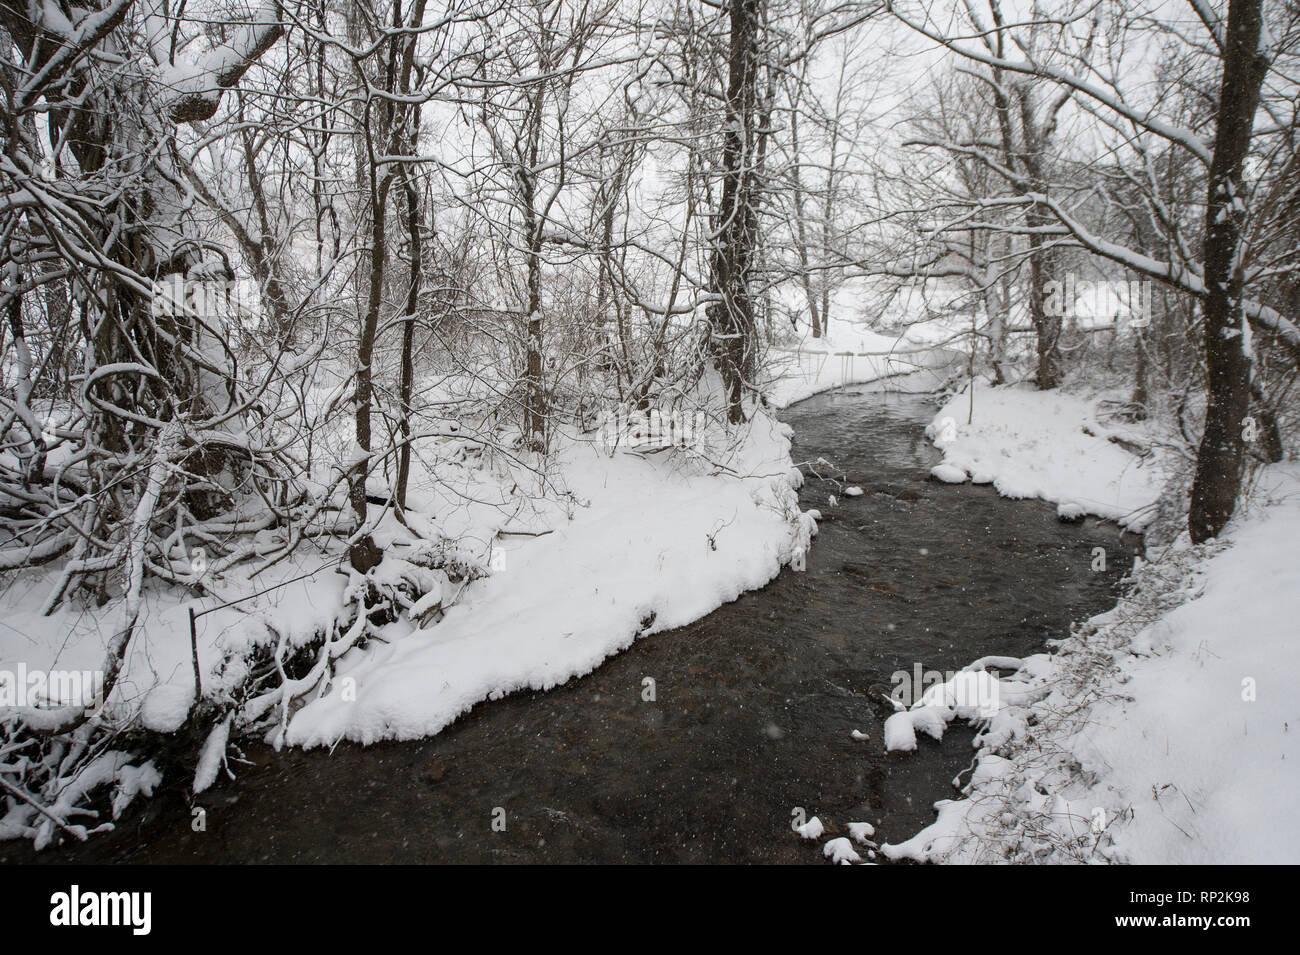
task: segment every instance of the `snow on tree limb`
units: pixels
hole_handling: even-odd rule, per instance
[[[1207,167],[1210,163],[1211,151],[1205,140],[1193,131],[1167,122],[1128,104],[1118,90],[1107,90],[1059,68],[1027,59],[1022,61],[1011,60],[959,42],[924,23],[911,19],[899,11],[894,0],[887,0],[886,7],[893,16],[909,28],[965,58],[979,62],[995,69],[1036,77],[1057,83],[1093,99],[1139,127],[1183,147]]]
[[[1199,298],[1204,298],[1208,292],[1198,263],[1191,263],[1184,265],[1159,260],[1097,236],[1062,209],[1059,203],[1045,195],[1025,197],[1048,208],[1072,237],[1091,252]],[[1244,312],[1251,323],[1274,334],[1296,359],[1300,361],[1300,328],[1276,310],[1257,301],[1246,299],[1242,301]]]
[[[14,107],[19,112],[40,96],[41,92],[67,73],[88,50],[96,46],[122,23],[134,0],[113,0],[101,10],[82,11],[75,23],[53,4],[31,3],[25,16],[8,5],[0,5],[0,21],[13,37],[30,47],[58,43],[57,49],[37,61],[39,66],[14,97]]]
[[[222,93],[236,84],[248,70],[285,32],[279,0],[269,0],[242,26],[232,40],[217,47],[204,56],[200,62],[174,69],[166,79],[175,92],[168,113],[174,122],[182,124],[206,120],[216,113]]]

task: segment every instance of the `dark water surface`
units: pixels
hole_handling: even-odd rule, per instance
[[[790,572],[691,626],[646,638],[587,676],[545,694],[526,693],[480,705],[432,740],[298,752],[251,746],[234,782],[223,779],[194,803],[206,809],[206,832],[193,832],[186,778],[172,778],[155,798],[138,800],[114,832],[34,857],[28,845],[0,844],[0,861],[224,863],[275,862],[823,862],[819,843],[805,842],[790,830],[794,808],[820,816],[834,836],[850,821],[870,821],[882,841],[899,841],[934,819],[933,801],[954,795],[950,780],[971,762],[970,730],[955,722],[941,744],[923,737],[917,754],[884,754],[881,723],[889,708],[871,688],[888,690],[894,671],[957,669],[981,655],[1033,653],[1075,621],[1108,608],[1137,541],[1098,521],[1062,525],[1048,503],[1000,499],[990,487],[938,485],[927,477],[938,456],[921,434],[934,409],[926,398],[837,392],[807,400],[783,414],[796,431],[796,461],[827,459],[867,493],[855,499],[810,474],[802,492],[803,504],[825,515],[804,574]],[[1092,573],[1091,548],[1105,546],[1110,572]],[[642,680],[656,680],[656,702],[642,701]],[[505,810],[505,831],[492,829],[496,806]]]

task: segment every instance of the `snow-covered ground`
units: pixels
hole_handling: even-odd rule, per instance
[[[940,737],[948,721],[959,716],[982,722],[977,769],[963,783],[963,798],[938,802],[938,821],[904,842],[881,847],[886,858],[938,862],[1300,863],[1300,820],[1294,808],[1300,785],[1300,699],[1293,690],[1300,668],[1294,621],[1300,618],[1300,467],[1291,462],[1266,469],[1251,502],[1220,541],[1192,547],[1185,535],[1135,569],[1130,589],[1115,609],[1086,622],[1050,654],[976,662],[969,671],[986,680],[985,667],[1011,672],[991,694],[980,688],[964,695],[942,687],[887,724],[886,745],[901,750],[915,748],[917,731]],[[1117,518],[1140,514],[1156,487],[1128,453],[1105,440],[1086,399],[1008,389],[978,391],[973,428],[965,425],[965,398],[948,403],[932,426],[950,464],[987,477],[1011,496],[1038,496]],[[985,702],[995,694],[997,715],[983,720],[974,703]],[[942,442],[943,418],[958,418],[957,434]]]
[[[958,483],[968,480],[978,484],[992,484],[1001,495],[1011,498],[1040,498],[1057,504],[1062,517],[1070,518],[1090,514],[1116,521],[1134,531],[1141,531],[1155,515],[1155,504],[1168,478],[1168,461],[1153,443],[1152,425],[1099,420],[1099,402],[1115,395],[1071,395],[1060,391],[1038,392],[1030,385],[992,387],[981,383],[950,399],[925,431],[945,457],[931,472],[937,480]]]
[[[287,742],[308,746],[332,744],[342,737],[366,743],[385,738],[409,739],[436,733],[477,702],[524,688],[544,690],[589,671],[640,636],[685,625],[772,579],[817,530],[812,516],[800,512],[795,491],[801,476],[790,466],[789,428],[760,412],[740,447],[716,465],[698,457],[617,452],[611,456],[590,444],[574,442],[560,452],[554,464],[572,498],[569,506],[557,501],[517,529],[542,536],[506,536],[499,571],[471,585],[434,628],[411,630],[388,644],[353,652],[339,661],[332,690],[297,712],[288,726]]]
[[[345,737],[365,742],[433,733],[480,700],[526,687],[546,689],[587,671],[640,635],[687,624],[745,591],[766,584],[815,533],[815,521],[797,508],[798,472],[790,466],[788,428],[761,411],[746,432],[702,452],[610,450],[598,442],[564,437],[543,478],[509,467],[492,474],[470,466],[456,473],[439,460],[437,482],[424,471],[413,483],[411,496],[440,518],[420,530],[461,542],[463,562],[491,572],[441,594],[447,614],[424,630],[412,619],[389,625],[382,642],[338,659],[333,690],[347,684],[348,702],[329,692],[292,716],[286,741],[314,745]],[[266,595],[200,616],[196,630],[204,698],[222,698],[246,676],[241,656],[276,633],[297,647],[329,625],[342,609],[349,579],[336,571],[340,555],[307,547],[253,580],[234,570],[207,582],[215,594],[236,596],[266,589]],[[122,675],[107,703],[114,718],[164,733],[180,728],[195,700],[188,609],[204,612],[218,602],[152,586]],[[46,617],[41,607],[57,576],[54,569],[11,575],[0,600],[0,672],[99,669],[119,615],[111,602],[99,614],[68,602]],[[396,556],[410,556],[418,540],[389,520],[376,536]],[[551,493],[513,500],[506,490],[529,477],[546,481]],[[433,589],[449,590],[444,578]]]

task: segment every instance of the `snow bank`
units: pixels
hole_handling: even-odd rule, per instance
[[[1225,542],[1192,547],[1184,535],[1159,561],[1139,567],[1130,593],[1113,610],[1092,619],[1061,645],[1059,654],[1029,657],[1019,675],[1030,692],[1005,704],[976,737],[980,762],[961,799],[941,801],[937,821],[906,842],[881,847],[887,858],[942,862],[1119,862],[1139,864],[1295,864],[1300,861],[1300,820],[1294,805],[1300,786],[1300,731],[1294,687],[1300,675],[1300,645],[1293,633],[1300,615],[1300,466],[1288,464],[1268,468],[1256,492],[1257,508],[1231,525]]]
[[[809,549],[817,512],[801,513],[796,490],[803,477],[790,463],[790,429],[760,410],[747,428],[724,435],[720,428],[689,449],[610,449],[588,435],[556,435],[554,454],[544,460],[497,450],[479,435],[450,434],[422,445],[411,472],[409,528],[387,515],[372,535],[387,553],[371,582],[391,588],[410,577],[416,591],[378,638],[351,650],[351,599],[366,582],[336,571],[346,558],[338,537],[313,540],[267,568],[256,558],[218,570],[199,570],[193,540],[179,542],[202,586],[193,591],[149,581],[121,675],[100,711],[106,724],[169,734],[187,725],[195,711],[195,649],[207,718],[219,714],[197,761],[193,789],[202,792],[222,775],[229,738],[257,721],[273,743],[311,745],[414,738],[436,733],[478,702],[525,688],[545,690],[589,671],[640,636],[685,625],[767,581]],[[40,612],[60,576],[57,565],[10,573],[0,594],[0,685],[9,688],[16,674],[57,671],[91,676],[103,669],[106,649],[122,619],[120,600],[95,609],[80,597],[65,601],[48,617]],[[152,765],[113,750],[74,780],[67,799],[82,800],[95,787],[114,786],[114,804],[150,789]],[[311,701],[297,710],[274,686],[249,701],[242,694],[254,669],[301,651],[316,663],[302,678]],[[0,838],[30,836],[44,846],[56,833],[24,803],[0,816]],[[69,713],[45,697],[13,707],[0,693],[0,722],[19,714],[28,726],[55,722]],[[284,541],[267,530],[249,540],[262,553],[275,552]],[[317,696],[315,682],[333,660],[332,678]],[[200,613],[191,649],[189,610]]]
[[[976,389],[973,404],[969,388],[946,403],[925,431],[945,458],[931,473],[938,480],[955,484],[969,479],[978,484],[992,483],[999,493],[1008,498],[1039,498],[1056,503],[1062,519],[1073,519],[1086,513],[1115,521],[1140,532],[1155,516],[1155,504],[1168,477],[1164,456],[1151,448],[1151,432],[1143,425],[1099,424],[1098,400],[1107,396],[1083,397],[1054,391],[1040,392],[1029,386],[990,386],[980,383]]]
[[[545,690],[588,672],[641,636],[685,625],[772,579],[816,531],[812,516],[800,513],[790,461],[790,429],[760,412],[745,440],[722,469],[680,457],[618,453],[611,457],[589,444],[574,442],[559,452],[555,465],[575,503],[567,512],[558,506],[534,521],[534,536],[505,538],[504,569],[472,583],[436,626],[398,635],[388,644],[351,652],[339,660],[333,690],[294,713],[285,740],[303,746],[331,745],[342,737],[367,744],[382,739],[412,739],[436,733],[478,702],[522,689]]]
[[[196,625],[197,647],[204,698],[219,699],[239,685],[247,673],[241,657],[257,643],[268,641],[271,628],[289,635],[293,646],[327,626],[341,608],[344,580],[322,566],[320,555],[303,553],[298,561],[284,561],[250,581],[243,569],[208,581],[211,591],[221,597],[233,597],[275,587],[270,593],[238,605],[204,613],[218,601],[212,598],[190,598],[184,592],[150,582],[144,590],[142,611],[121,674],[103,709],[105,716],[116,724],[167,733],[180,729],[194,702],[194,667],[188,613],[191,607],[201,614]],[[14,573],[0,598],[0,672],[12,673],[18,670],[64,673],[100,672],[104,665],[106,643],[121,620],[118,602],[110,602],[97,614],[72,601],[65,601],[52,615],[42,615],[41,607],[58,577],[57,569],[38,569]],[[36,717],[34,709],[24,708],[25,716]]]

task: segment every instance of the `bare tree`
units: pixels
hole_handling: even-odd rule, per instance
[[[1207,373],[1207,424],[1201,443],[1189,530],[1198,542],[1219,533],[1233,511],[1240,483],[1243,446],[1241,431],[1249,399],[1249,369],[1256,356],[1243,353],[1246,342],[1267,343],[1286,355],[1290,367],[1300,358],[1300,330],[1269,298],[1280,291],[1268,278],[1280,264],[1253,261],[1266,248],[1253,231],[1255,194],[1268,183],[1247,174],[1253,158],[1265,172],[1294,161],[1295,100],[1289,94],[1295,47],[1247,42],[1250,37],[1272,38],[1261,26],[1267,14],[1261,3],[1245,0],[1228,4],[1235,34],[1206,3],[1191,4],[1203,30],[1194,38],[1154,17],[1132,17],[1120,11],[1099,31],[1088,30],[1087,55],[1054,60],[1024,45],[1012,51],[958,38],[922,13],[894,8],[896,16],[914,30],[985,69],[1050,84],[1057,98],[1078,99],[1110,147],[1132,155],[1141,174],[1132,178],[1159,229],[1161,252],[1152,256],[1124,244],[1122,235],[1103,235],[1063,199],[1033,185],[1019,200],[1023,208],[1045,212],[1048,220],[1025,231],[1067,242],[1160,282],[1201,304]],[[1161,40],[1188,50],[1195,64],[1221,78],[1209,136],[1130,90],[1132,61]],[[1165,203],[1150,161],[1158,148],[1175,150],[1207,171],[1209,194],[1200,236],[1185,234],[1185,216]],[[1046,18],[1061,32],[1078,16]],[[1257,109],[1270,116],[1267,125],[1255,126]],[[1264,81],[1271,72],[1280,78],[1274,87]],[[1280,35],[1291,36],[1288,19]]]

